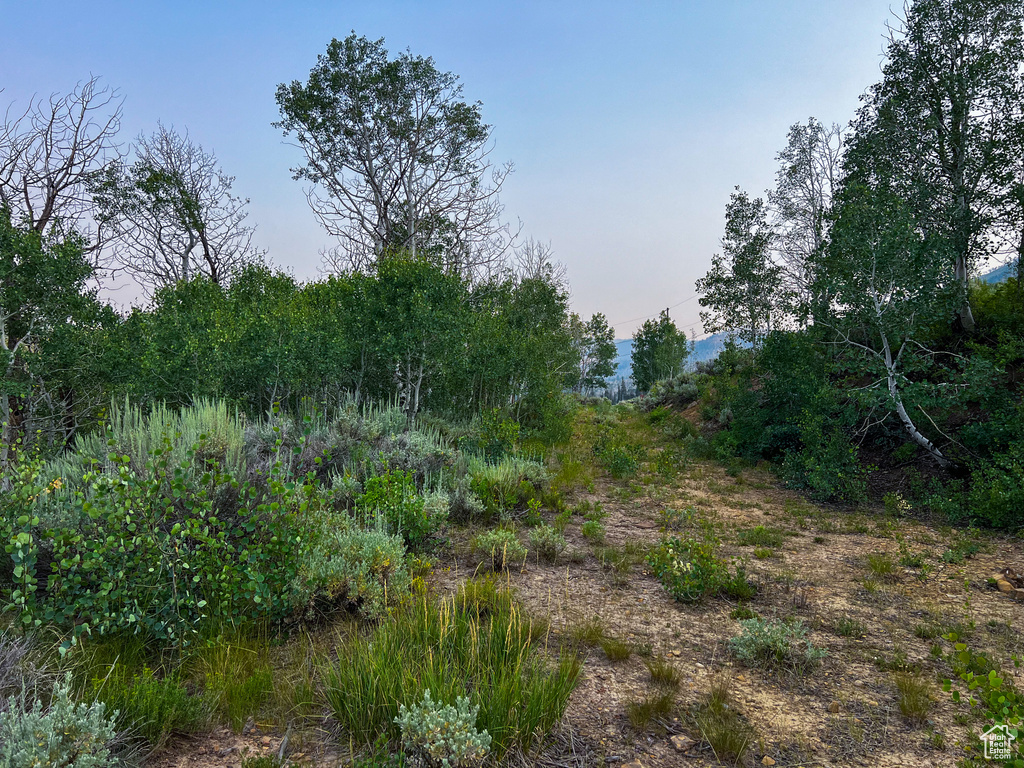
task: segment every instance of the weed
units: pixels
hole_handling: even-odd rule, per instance
[[[750,599],[756,592],[756,588],[747,581],[743,566],[737,566],[734,574],[730,574],[727,564],[717,554],[718,539],[710,532],[706,530],[703,537],[692,536],[667,538],[649,554],[648,561],[654,573],[674,598],[682,602],[696,602],[710,595],[725,594],[738,599]]]
[[[648,730],[652,724],[663,727],[665,722],[671,717],[675,704],[674,695],[669,693],[651,695],[644,699],[627,702],[626,707],[626,712],[629,723],[636,731],[643,732]]]
[[[694,523],[696,519],[696,510],[691,506],[683,510],[671,508],[663,509],[659,515],[661,524],[662,530],[667,531],[677,531]]]
[[[617,662],[626,660],[631,656],[632,650],[630,646],[618,639],[606,637],[600,641],[600,646],[609,660],[613,662]]]
[[[784,543],[784,535],[782,531],[772,528],[767,528],[763,526],[756,526],[758,527],[738,531],[737,536],[737,543],[741,546],[751,546],[769,548],[778,548]]]
[[[754,618],[741,621],[743,632],[729,641],[738,659],[748,665],[770,669],[784,668],[799,672],[810,671],[828,652],[814,645],[807,639],[808,631],[801,621],[796,620],[789,623]]]
[[[941,627],[935,624],[929,623],[923,623],[915,625],[914,629],[914,635],[921,639],[932,640],[942,635],[943,631]]]
[[[739,606],[730,612],[730,618],[740,620],[744,620],[758,617],[758,614],[753,610],[746,606]]]
[[[605,539],[606,530],[603,524],[596,520],[587,520],[582,524],[581,531],[585,538],[594,543],[602,543]]]
[[[897,576],[897,567],[895,563],[887,553],[871,553],[866,556],[865,560],[869,571],[872,576],[877,579],[888,580],[894,580]]]
[[[774,557],[775,553],[771,548],[758,547],[754,549],[753,555],[757,559],[768,559]]]
[[[493,570],[498,571],[506,569],[514,562],[525,560],[527,553],[514,531],[497,529],[478,535],[474,540],[473,545],[477,553],[488,560]]]
[[[865,635],[866,631],[865,625],[860,621],[847,617],[842,617],[836,624],[836,632],[839,636],[848,637],[861,637]]]
[[[912,673],[903,672],[894,674],[894,680],[898,693],[898,703],[901,713],[908,719],[916,723],[921,723],[925,721],[932,705],[932,687],[929,681],[921,675]]]
[[[646,664],[653,685],[668,688],[676,689],[680,687],[681,683],[681,677],[677,668],[669,661],[661,659],[650,659]]]
[[[541,560],[550,563],[555,562],[567,545],[565,537],[550,525],[541,525],[530,531],[530,546]]]

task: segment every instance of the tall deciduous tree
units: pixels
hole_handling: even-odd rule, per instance
[[[815,259],[827,245],[829,217],[832,199],[841,182],[843,145],[840,127],[836,124],[825,126],[812,117],[807,122],[794,124],[789,130],[787,146],[775,156],[780,166],[776,176],[776,187],[767,194],[775,231],[774,246],[784,286],[802,306],[800,313],[805,318],[817,299],[809,292],[813,277],[809,270]]]
[[[685,360],[689,352],[686,336],[678,330],[666,309],[661,312],[656,320],[646,320],[633,336],[633,346],[631,355],[632,377],[639,391],[647,392],[656,381],[675,376],[682,372]]]
[[[115,164],[108,167],[93,186],[101,219],[116,235],[115,253],[120,264],[144,288],[154,291],[162,286],[202,275],[217,283],[227,278],[231,271],[258,259],[260,255],[252,243],[253,228],[245,223],[247,201],[230,193],[234,179],[222,171],[213,155],[185,136],[161,125],[151,136],[140,136],[135,151],[137,158],[131,165]]]
[[[721,253],[713,256],[711,270],[695,284],[700,295],[701,317],[704,330],[710,333],[726,331],[755,345],[768,333],[779,326],[789,308],[789,296],[781,281],[781,268],[772,261],[772,247],[775,235],[767,217],[768,209],[761,198],[752,199],[737,187],[726,208],[726,224]]]
[[[918,425],[919,414],[929,402],[937,402],[936,391],[924,373],[935,365],[935,353],[926,347],[929,331],[957,304],[957,293],[946,277],[943,261],[934,254],[945,242],[941,236],[922,234],[908,205],[886,191],[848,183],[839,199],[831,246],[817,272],[821,291],[833,297],[834,311],[820,324],[834,332],[834,343],[846,349],[852,359],[848,366],[859,376],[870,375],[870,381],[852,392],[868,403],[870,413],[895,414],[911,439],[945,467],[949,460]]]
[[[873,187],[885,183],[896,196],[910,203],[920,229],[947,239],[949,281],[959,284],[962,300],[956,315],[963,330],[973,330],[974,320],[968,297],[968,283],[980,261],[990,255],[1013,207],[1014,168],[1019,161],[1019,136],[1024,120],[1024,6],[1017,0],[917,0],[907,8],[905,24],[891,35],[882,81],[869,91],[857,119],[847,167],[857,182]]]
[[[56,327],[75,322],[77,315],[94,301],[92,294],[84,288],[93,269],[84,255],[81,238],[74,235],[60,240],[46,237],[34,229],[13,224],[10,211],[0,207],[0,469],[5,469],[16,432],[14,403],[25,401],[31,394],[33,383],[29,358],[38,347],[39,341]]]
[[[615,373],[614,363],[617,353],[614,341],[614,329],[608,323],[604,313],[595,313],[588,322],[573,314],[570,319],[570,327],[579,358],[579,378],[575,388],[578,393],[589,393],[607,386],[606,378]]]
[[[274,124],[296,140],[305,155],[305,163],[294,170],[295,178],[312,182],[307,199],[325,229],[343,241],[336,255],[355,268],[372,266],[386,250],[403,250],[438,260],[450,269],[464,273],[496,259],[507,245],[507,227],[501,223],[498,192],[512,166],[494,167],[488,159],[490,127],[482,121],[480,103],[464,102],[458,76],[437,70],[432,59],[403,53],[391,60],[382,40],[371,41],[354,33],[343,40],[333,39],[305,82],[279,85],[276,96],[283,120]]]

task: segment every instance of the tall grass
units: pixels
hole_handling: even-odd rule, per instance
[[[476,726],[492,735],[492,750],[499,758],[514,747],[529,749],[536,739],[547,733],[560,719],[581,671],[577,657],[566,654],[555,664],[545,661],[530,620],[522,615],[511,599],[491,602],[484,613],[477,602],[464,598],[423,599],[394,613],[377,628],[370,639],[352,638],[338,649],[338,661],[324,672],[324,692],[331,712],[352,739],[368,745],[381,736],[396,738],[400,735],[394,721],[400,705],[408,706],[421,700],[424,689],[429,689],[435,701],[451,704],[463,694],[480,707]]]

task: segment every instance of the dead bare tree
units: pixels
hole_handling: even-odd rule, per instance
[[[248,200],[231,195],[233,179],[219,168],[215,157],[185,136],[159,124],[152,136],[140,136],[135,147],[136,161],[130,165],[122,163],[110,166],[94,189],[101,220],[116,234],[114,253],[117,263],[148,291],[202,274],[215,282],[224,281],[233,269],[258,259],[261,255],[252,243],[254,228],[245,223]]]
[[[55,228],[65,232],[77,232],[86,238],[86,249],[96,258],[107,239],[94,213],[91,183],[109,165],[122,157],[117,138],[121,120],[123,99],[114,88],[100,84],[100,77],[92,76],[66,94],[53,94],[47,99],[33,97],[23,111],[17,112],[12,104],[7,107],[0,129],[0,206],[8,209],[15,221],[43,234]]]

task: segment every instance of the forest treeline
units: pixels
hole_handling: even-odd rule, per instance
[[[537,431],[565,421],[565,393],[603,389],[614,359],[613,330],[600,313],[585,321],[569,311],[564,268],[552,260],[550,248],[512,232],[503,220],[498,191],[511,166],[492,167],[480,105],[463,101],[457,76],[437,70],[431,60],[405,53],[391,58],[382,43],[354,35],[331,43],[306,82],[279,86],[282,132],[297,139],[305,158],[294,175],[315,184],[309,198],[314,214],[339,244],[324,255],[324,278],[302,282],[273,266],[255,246],[244,200],[231,193],[233,180],[190,135],[162,125],[124,150],[120,138],[121,104],[118,94],[94,77],[67,94],[30,102],[22,112],[9,108],[0,133],[0,411],[4,467],[11,448],[19,443],[58,452],[105,419],[112,401],[182,406],[202,397],[221,398],[255,417],[278,405],[297,413],[300,403],[395,402],[411,417],[425,409],[465,418],[496,407]],[[126,312],[101,299],[103,288],[128,283],[142,297]]]
[[[848,131],[812,120],[794,125],[779,159],[776,185],[762,199],[737,188],[727,207],[722,250],[698,285],[705,331],[726,331],[751,347],[734,346],[695,376],[661,390],[691,400],[700,388],[706,421],[716,426],[708,448],[720,457],[775,461],[788,482],[820,499],[860,500],[870,489],[899,509],[904,502],[946,514],[953,519],[1015,528],[1024,523],[1024,418],[1020,387],[1024,350],[1024,300],[1019,269],[1024,243],[1024,8],[1018,3],[921,0],[908,6],[901,28],[892,30],[881,81],[867,90]],[[976,279],[993,264],[1017,261],[1017,276],[995,286]]]

